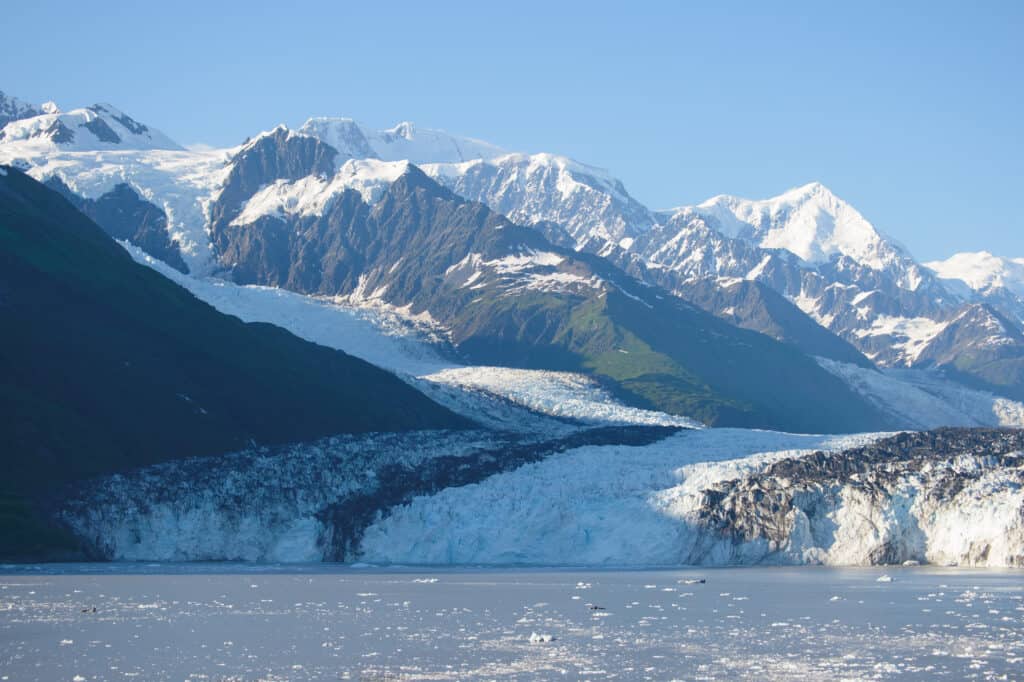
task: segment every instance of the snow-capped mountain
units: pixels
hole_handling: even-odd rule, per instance
[[[817,364],[794,348],[734,327],[624,274],[602,258],[553,245],[536,229],[523,227],[438,185],[412,164],[367,160],[367,168],[392,168],[379,192],[362,184],[301,194],[267,194],[267,188],[308,187],[353,163],[316,138],[278,129],[231,153],[209,205],[211,250],[224,278],[288,286],[293,292],[183,273],[142,253],[171,221],[127,182],[93,200],[75,194],[57,175],[46,182],[71,198],[70,204],[11,166],[0,167],[5,307],[18,320],[4,338],[19,390],[9,391],[3,463],[29,490],[14,495],[15,516],[30,509],[43,538],[60,529],[62,556],[143,560],[365,560],[590,563],[890,563],[908,559],[969,565],[1020,564],[1020,434],[980,431],[911,435],[871,445],[885,434],[810,436],[736,429],[699,429],[691,420],[620,403],[638,394],[653,406],[725,419],[769,420],[802,428],[871,416],[845,385],[875,406],[900,406],[900,424],[943,423],[965,411],[963,423],[1022,423],[1024,406],[971,390],[954,391],[936,374],[927,385],[852,364]],[[441,358],[452,346],[466,358],[495,357],[514,364],[572,367],[573,372],[465,365]],[[390,318],[406,326],[417,320],[441,341],[387,334]],[[231,430],[220,449],[205,446],[196,436],[215,422]],[[139,268],[84,212],[125,235],[127,253],[153,269]],[[258,445],[339,430],[346,434],[277,448]],[[164,435],[140,463],[134,454],[154,431]],[[111,432],[127,438],[124,458],[109,453]],[[406,382],[331,349],[343,350],[402,375]],[[18,557],[39,557],[40,544],[14,543]],[[90,416],[66,423],[70,399]],[[302,382],[299,399],[273,387]],[[340,299],[387,312],[376,319]],[[81,457],[83,443],[97,444],[98,457]],[[30,446],[45,449],[45,457],[21,457]],[[68,461],[50,471],[55,447]],[[0,556],[11,557],[12,545],[3,537]]]
[[[925,267],[933,271],[946,288],[965,300],[985,303],[1024,326],[1024,258],[1005,258],[982,251],[971,253],[958,253],[946,260],[926,263]]]
[[[443,326],[458,350],[473,362],[550,369],[584,366],[649,406],[706,420],[788,419],[797,415],[785,405],[810,398],[792,377],[811,372],[820,388],[832,378],[761,336],[746,334],[633,279],[599,258],[585,257],[550,243],[536,230],[519,227],[479,203],[469,202],[436,183],[413,164],[370,160],[338,162],[342,155],[318,138],[280,128],[251,141],[232,157],[226,178],[210,208],[212,250],[235,282],[285,287],[299,293],[342,296],[354,301],[381,303],[429,316]],[[765,373],[767,356],[777,357],[776,367],[789,367],[789,389],[769,403],[762,397],[782,387]],[[733,370],[745,366],[742,379],[723,376],[724,366],[711,356],[730,353]],[[875,418],[854,399],[839,421]],[[671,383],[674,394],[691,396],[684,402],[664,403],[663,383]],[[738,410],[717,397],[721,390],[745,396]],[[714,332],[720,341],[711,349],[697,337]],[[833,419],[830,409],[809,414],[812,421]],[[378,187],[352,181],[353,176],[380,180]],[[833,385],[833,399],[846,401],[842,387]]]
[[[426,173],[461,196],[483,203],[520,224],[529,225],[553,223],[567,232],[575,249],[583,251],[598,251],[610,244],[628,246],[636,236],[654,225],[656,220],[652,213],[628,194],[623,185],[606,171],[552,154],[511,154],[488,160],[479,160],[458,164],[430,164],[422,167]]]
[[[918,285],[917,267],[901,249],[882,237],[870,223],[848,203],[840,199],[821,183],[813,182],[767,200],[756,201],[725,195],[715,197],[694,207],[683,207],[674,211],[674,217],[685,220],[690,216],[700,216],[713,219],[718,230],[727,237],[743,239],[765,249],[784,249],[796,255],[809,264],[822,265],[839,256],[845,256],[860,264],[876,270],[883,270],[897,264],[906,267],[905,280],[900,281],[901,287],[914,290]]]
[[[240,271],[223,237],[247,225],[322,224],[350,191],[366,206],[374,206],[412,164],[457,195],[482,203],[520,224],[534,226],[554,245],[605,258],[638,280],[664,289],[730,322],[797,346],[802,352],[852,364],[892,367],[943,367],[936,358],[959,357],[958,371],[971,373],[968,348],[923,352],[970,303],[985,303],[1016,327],[1024,317],[1024,306],[1011,286],[989,286],[973,293],[915,262],[903,248],[877,231],[865,217],[817,182],[764,201],[721,196],[667,213],[652,212],[634,199],[610,173],[554,154],[510,154],[491,144],[404,124],[379,132],[344,118],[313,118],[296,131],[280,126],[230,150],[187,151],[108,105],[70,111],[17,108],[26,118],[8,123],[0,140],[0,163],[13,163],[62,191],[118,238],[125,239],[180,270],[202,276]],[[117,214],[146,217],[134,231],[116,223]],[[1006,262],[1005,273],[990,282],[1013,282],[1013,262]],[[993,336],[988,346],[1006,346]],[[383,272],[378,289],[390,276]],[[967,344],[964,334],[951,335]]]
[[[653,266],[669,270],[685,282],[707,277],[755,280],[771,286],[823,326],[851,343],[875,362],[884,365],[913,365],[912,347],[917,341],[901,321],[925,318],[940,322],[952,314],[958,303],[927,270],[918,265],[903,248],[882,236],[862,215],[819,183],[811,183],[768,200],[754,201],[722,196],[695,206],[675,210],[663,225],[635,246],[639,257]]]
[[[458,163],[482,159],[490,159],[507,153],[498,147],[479,140],[451,135],[443,131],[419,128],[408,122],[403,122],[390,129],[382,130],[373,130],[356,122],[352,119],[320,117],[310,119],[296,132],[318,138],[338,151],[342,157],[358,159],[377,159],[385,161],[408,161],[416,164],[439,163]]]
[[[925,267],[931,270],[942,280],[952,286],[959,282],[974,292],[985,293],[998,289],[1006,289],[1018,296],[1024,296],[1024,258],[1008,258],[997,256],[985,251],[980,252],[958,253],[943,261],[936,261],[925,263]]]
[[[22,101],[14,97],[6,95],[3,91],[0,91],[0,130],[9,122],[37,116],[44,113],[43,108]]]
[[[28,152],[40,150],[88,151],[122,149],[146,149],[181,150],[181,146],[159,131],[140,123],[108,104],[96,104],[88,107],[61,113],[55,106],[30,117],[23,117],[10,121],[0,129],[0,143]]]

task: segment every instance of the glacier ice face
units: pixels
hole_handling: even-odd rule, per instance
[[[815,436],[737,429],[706,429],[669,435],[658,427],[632,427],[607,434],[607,430],[583,431],[545,441],[491,432],[391,434],[328,439],[317,443],[169,463],[89,482],[73,491],[59,511],[63,521],[101,557],[134,560],[242,560],[283,561],[358,560],[381,563],[595,565],[901,564],[907,562],[978,566],[1024,566],[1024,434],[1015,431],[950,429],[922,433]]]
[[[1020,433],[951,431],[901,435],[871,446],[882,434],[834,438],[713,429],[686,433],[640,448],[580,448],[472,485],[417,498],[382,518],[366,531],[361,549],[366,560],[419,563],[487,563],[649,565],[807,564],[864,565],[912,561],[975,566],[1024,566],[1024,459],[1011,451],[1024,445]]]
[[[1024,566],[1024,458],[1024,434],[1016,431],[948,429],[917,434],[901,434],[884,441],[838,453],[822,453],[777,461],[755,473],[719,483],[704,490],[695,515],[687,518],[698,530],[699,540],[688,555],[691,563],[762,563],[854,565],[897,564],[912,562],[976,566]]]
[[[700,491],[715,481],[734,476],[775,459],[823,448],[842,448],[872,440],[878,435],[837,437],[807,436],[738,429],[711,429],[684,433],[644,447],[588,447],[575,449],[468,486],[444,490],[435,495],[415,498],[410,504],[393,509],[389,515],[367,529],[361,548],[366,561],[406,563],[483,563],[652,565],[684,563],[693,534],[678,518],[684,511],[688,500],[696,504]]]
[[[465,432],[420,432],[408,434],[377,434],[330,438],[314,443],[166,463],[84,483],[71,492],[59,510],[60,518],[102,558],[129,560],[190,561],[205,560],[322,561],[329,550],[331,529],[321,516],[324,509],[350,495],[378,489],[377,471],[387,466],[414,467],[433,457],[460,456],[503,442],[491,432]]]
[[[379,515],[419,494],[469,485],[560,452],[590,444],[624,443],[651,444],[677,430],[657,425],[577,429],[565,435],[536,434],[528,436],[488,431],[429,431],[336,437],[311,443],[175,461],[71,485],[54,505],[54,512],[95,557],[108,559],[180,561],[210,560],[279,561],[351,560],[365,529]]]

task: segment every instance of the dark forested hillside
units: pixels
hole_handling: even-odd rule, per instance
[[[466,421],[432,402],[393,375],[343,353],[308,343],[275,326],[247,323],[222,314],[151,269],[135,263],[119,245],[57,193],[14,169],[0,169],[0,372],[0,458],[3,468],[0,516],[18,514],[18,499],[54,483],[183,457],[221,453],[253,443],[268,444],[311,439],[329,434],[462,427]]]

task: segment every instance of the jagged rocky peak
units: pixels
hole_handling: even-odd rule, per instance
[[[295,181],[312,175],[327,177],[334,175],[338,151],[316,137],[290,130],[285,125],[280,125],[270,131],[265,132],[246,142],[232,158],[230,162],[231,167],[222,190],[211,210],[214,225],[224,219],[234,219],[242,210],[243,204],[264,187],[279,180]]]
[[[32,117],[44,113],[44,109],[22,101],[1,91],[0,92],[0,128],[3,128],[8,122]]]
[[[0,132],[0,143],[26,146],[27,151],[87,151],[113,149],[153,150],[158,149],[179,151],[183,148],[161,132],[137,121],[112,105],[103,103],[64,112],[53,102],[48,102],[42,107],[8,122]]]

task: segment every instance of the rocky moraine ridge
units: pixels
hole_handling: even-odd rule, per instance
[[[704,491],[697,522],[702,534],[683,563],[705,564],[742,563],[821,563],[837,565],[879,565],[913,563],[980,566],[1024,566],[1024,431],[999,429],[942,429],[928,432],[900,434],[874,443],[836,453],[817,452],[811,455],[779,460],[746,477],[723,481]]]

